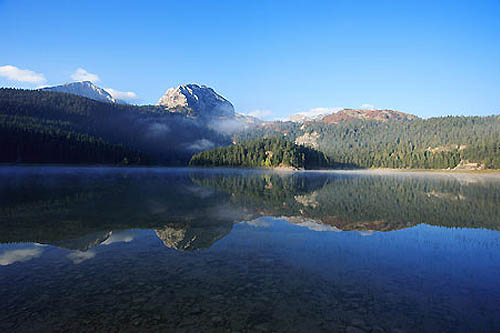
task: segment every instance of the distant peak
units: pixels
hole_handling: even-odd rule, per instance
[[[188,84],[184,84],[179,86],[179,87],[184,88],[209,88],[205,85],[201,85],[196,83],[190,83]]]
[[[159,100],[157,104],[170,109],[183,109],[190,110],[201,116],[228,116],[233,117],[235,113],[233,105],[227,100],[212,89],[206,86],[193,83],[185,84],[170,88],[166,92]]]
[[[104,89],[97,86],[90,81],[77,81],[75,82],[71,82],[56,86],[43,88],[40,90],[49,91],[53,91],[57,92],[68,93],[85,97],[96,100],[114,103],[117,101],[111,96],[111,94]]]
[[[419,119],[419,117],[411,114],[405,113],[398,111],[386,109],[343,109],[343,110],[330,114],[317,120],[324,123],[337,123],[341,121],[345,121],[357,119],[363,120],[386,121],[405,121]]]
[[[306,113],[300,113],[292,116],[288,119],[295,122],[314,122],[333,123],[337,123],[341,121],[345,121],[357,119],[365,120],[386,121],[393,120],[402,121],[420,119],[417,116],[410,114],[388,109],[352,109],[350,108],[336,109],[318,108],[318,110],[323,111],[313,115],[309,115]]]
[[[90,81],[75,81],[73,82],[69,82],[62,85],[63,86],[79,85],[94,86],[96,85]]]

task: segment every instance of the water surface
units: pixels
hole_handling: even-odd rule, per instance
[[[0,331],[240,331],[346,331],[351,332],[500,331],[500,177],[487,175],[331,173],[278,173],[259,171],[133,168],[2,167],[0,174]]]

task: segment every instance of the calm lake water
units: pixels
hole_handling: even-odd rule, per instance
[[[349,172],[279,173],[259,171],[133,168],[1,167],[0,175],[0,332],[49,331],[157,331],[283,332],[322,331],[371,332],[500,332],[500,176],[444,174],[382,174]]]

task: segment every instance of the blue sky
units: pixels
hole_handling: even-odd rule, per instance
[[[30,88],[72,81],[78,68],[91,73],[99,86],[136,94],[139,103],[155,103],[168,87],[194,82],[210,86],[232,102],[238,112],[265,115],[266,119],[285,118],[292,114],[318,108],[359,107],[366,104],[408,112],[424,117],[451,115],[477,115],[500,114],[500,1],[195,1],[44,1],[0,0],[0,85]]]

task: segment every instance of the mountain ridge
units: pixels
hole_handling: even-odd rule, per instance
[[[45,87],[38,90],[45,91],[67,93],[72,94],[96,100],[111,103],[118,103],[127,104],[122,101],[116,100],[109,92],[104,89],[97,86],[90,81],[78,81],[76,82],[72,82],[50,87]]]
[[[393,110],[385,109],[368,110],[358,109],[343,109],[343,110],[330,114],[324,116],[317,120],[317,121],[325,123],[337,123],[341,121],[347,121],[357,119],[367,120],[384,121],[388,121],[392,120],[403,121],[420,119],[418,116],[411,114]]]
[[[247,126],[253,124],[271,124],[276,121],[264,121],[258,118],[242,114],[236,112],[232,103],[217,92],[212,88],[202,84],[191,83],[169,88],[166,91],[159,99],[156,105],[163,107],[170,112],[187,114],[189,117],[232,119],[245,123]],[[334,112],[321,114],[311,117],[299,114],[290,116],[288,121],[300,123],[316,122],[329,123],[337,123],[341,121],[346,121],[358,119],[363,120],[386,121],[393,120],[402,121],[420,119],[418,116],[411,114],[389,109],[380,109],[370,110],[345,108]],[[78,81],[50,87],[41,88],[38,90],[68,93],[73,94],[104,102],[126,104],[126,102],[115,98],[105,89],[101,88],[89,81]]]
[[[0,145],[2,149],[2,161],[13,163],[39,162],[56,163],[140,163],[149,163],[169,165],[187,165],[192,156],[201,151],[257,139],[278,136],[301,146],[309,146],[325,154],[337,166],[348,168],[403,168],[452,169],[464,164],[475,163],[476,168],[500,168],[500,119],[498,115],[487,117],[447,117],[423,119],[394,110],[364,110],[348,109],[323,117],[321,121],[307,121],[303,123],[288,121],[265,122],[236,113],[232,104],[207,86],[183,85],[174,95],[181,93],[183,89],[191,88],[191,105],[185,95],[181,96],[179,108],[196,106],[199,110],[194,112],[178,110],[159,105],[127,105],[116,103],[106,103],[74,94],[42,90],[0,89]],[[219,103],[232,106],[223,113],[218,108]]]
[[[358,109],[344,108],[333,112],[322,113],[312,116],[308,116],[304,113],[300,113],[293,115],[288,118],[288,121],[299,123],[317,122],[328,123],[338,123],[341,121],[346,121],[358,119],[363,120],[386,121],[394,120],[401,121],[420,119],[418,116],[411,114],[389,109]]]

